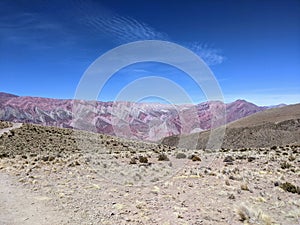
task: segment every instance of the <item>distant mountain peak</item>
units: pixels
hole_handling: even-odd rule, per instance
[[[255,104],[244,99],[238,99],[235,101],[231,103],[247,104],[251,104],[255,105]]]
[[[0,98],[7,98],[16,97],[20,97],[18,96],[13,94],[2,92],[0,92]]]

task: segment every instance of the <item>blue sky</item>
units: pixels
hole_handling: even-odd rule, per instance
[[[149,40],[161,40],[173,42],[192,50],[204,60],[217,78],[226,102],[243,99],[262,105],[272,105],[282,103],[300,103],[300,1],[294,0],[278,1],[274,0],[246,1],[216,1],[202,0],[170,1],[148,0],[142,1],[134,0],[122,1],[106,0],[102,1],[82,0],[63,1],[37,0],[1,0],[0,5],[0,91],[23,95],[59,98],[73,98],[79,81],[90,64],[104,53],[120,45],[134,41]],[[122,69],[113,76],[101,91],[98,99],[105,101],[114,100],[121,90],[136,80],[151,76],[159,76],[170,80],[185,90],[194,103],[205,101],[205,95],[188,75],[173,66],[150,62],[134,64]]]

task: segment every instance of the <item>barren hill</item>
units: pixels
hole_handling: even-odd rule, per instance
[[[226,126],[226,131],[222,146],[224,148],[238,148],[261,147],[281,146],[297,144],[300,143],[300,104],[281,107],[282,108],[275,108],[254,114],[231,123]],[[182,143],[185,143],[185,146],[180,146],[189,148],[192,144],[190,140],[194,140],[198,138],[197,148],[199,149],[206,148],[206,144],[210,135],[210,131],[204,131],[196,134],[168,137],[162,139],[162,143],[167,145],[174,146],[178,145],[180,139]]]

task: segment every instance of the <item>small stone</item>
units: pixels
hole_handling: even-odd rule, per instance
[[[241,186],[241,190],[248,191],[249,191],[249,189],[247,185],[248,184],[242,184]]]
[[[154,186],[154,187],[151,191],[151,193],[158,194],[160,192],[160,188],[158,186]]]
[[[131,158],[130,162],[128,163],[131,164],[137,164],[136,159],[137,158]]]
[[[119,203],[115,203],[117,204],[114,204],[114,208],[118,210],[120,210],[124,208],[124,205]]]

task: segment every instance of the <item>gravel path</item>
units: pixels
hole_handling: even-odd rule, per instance
[[[52,207],[47,205],[48,201],[52,199],[45,196],[41,196],[31,192],[22,186],[8,175],[0,172],[0,203],[0,224],[5,225],[42,225],[56,225],[67,224],[64,221],[64,217]]]

